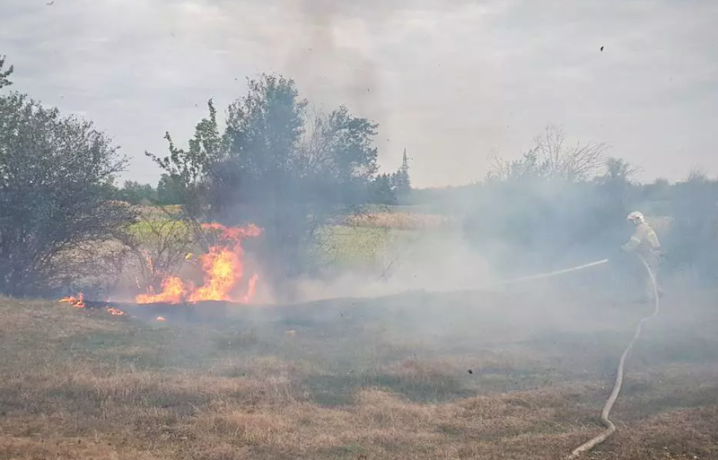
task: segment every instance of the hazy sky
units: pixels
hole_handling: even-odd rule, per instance
[[[718,0],[545,0],[434,1],[384,0],[53,0],[0,0],[0,50],[16,68],[14,88],[70,113],[84,114],[109,133],[132,159],[126,178],[154,183],[160,173],[142,152],[165,153],[164,132],[169,129],[176,141],[185,141],[206,111],[205,101],[212,96],[222,108],[245,91],[245,77],[275,71],[296,79],[301,92],[313,102],[329,107],[345,102],[352,111],[380,122],[380,162],[387,171],[398,167],[403,147],[407,147],[415,186],[459,184],[483,178],[492,152],[512,158],[531,146],[533,137],[549,123],[563,125],[568,139],[610,143],[613,153],[643,167],[645,180],[660,176],[676,180],[698,165],[711,175],[718,175]]]

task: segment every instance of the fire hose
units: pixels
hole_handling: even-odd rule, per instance
[[[624,351],[620,359],[617,371],[617,374],[613,389],[601,412],[601,421],[606,427],[605,431],[573,450],[568,459],[573,459],[578,458],[581,454],[590,450],[607,440],[616,430],[615,426],[608,417],[622,387],[625,361],[627,357],[640,335],[643,324],[648,320],[654,317],[659,313],[660,307],[658,288],[655,275],[646,261],[643,257],[639,255],[639,259],[649,275],[653,289],[654,309],[651,315],[642,318],[638,323],[633,337]]]
[[[654,308],[652,314],[641,319],[638,323],[634,334],[631,340],[625,349],[619,361],[616,378],[613,389],[602,410],[601,415],[601,422],[605,425],[606,429],[601,433],[573,450],[567,458],[570,460],[578,458],[582,454],[594,448],[608,439],[616,431],[616,427],[613,422],[609,419],[610,412],[617,399],[622,387],[625,361],[627,357],[640,335],[644,322],[654,317],[659,313],[660,307],[658,288],[655,275],[646,261],[641,255],[637,255],[649,276],[653,287]],[[555,276],[584,269],[589,268],[607,263],[609,259],[604,259],[579,266],[537,275],[529,276],[502,281],[496,284],[506,284]]]

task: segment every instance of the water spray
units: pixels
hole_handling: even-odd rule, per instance
[[[589,263],[579,266],[536,275],[527,276],[523,277],[500,281],[495,285],[501,285],[538,279],[551,277],[585,269],[601,265],[609,262],[609,259],[604,259]]]

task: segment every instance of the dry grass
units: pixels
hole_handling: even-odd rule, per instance
[[[350,227],[371,228],[379,228],[403,230],[455,230],[459,228],[464,216],[448,216],[437,214],[433,214],[414,212],[390,211],[375,211],[359,214],[351,215],[336,223]],[[656,230],[664,232],[669,230],[671,223],[671,218],[666,216],[648,216],[648,220]]]
[[[434,214],[429,214],[402,212],[373,212],[371,213],[359,214],[348,216],[341,224],[353,227],[386,228],[404,230],[444,230],[456,228],[460,220],[455,217],[451,217]]]
[[[452,338],[445,341],[438,332],[429,340],[406,329],[410,327],[390,316],[377,323],[365,320],[301,325],[284,322],[205,324],[142,323],[94,311],[86,312],[55,303],[5,300],[0,300],[0,414],[0,459],[165,459],[230,460],[239,459],[557,459],[599,431],[597,416],[611,386],[616,355],[630,330],[615,324],[633,324],[637,311],[601,311],[589,304],[596,326],[576,334],[560,333],[546,320],[530,329],[486,313],[471,331],[443,331]],[[718,341],[715,334],[718,316],[714,310],[693,310],[693,317],[668,306],[662,322],[649,329],[631,361],[626,387],[612,417],[619,425],[619,434],[591,456],[599,459],[718,458]],[[455,300],[446,298],[440,305],[450,311]],[[489,311],[494,298],[474,307]],[[516,331],[507,341],[506,330]]]

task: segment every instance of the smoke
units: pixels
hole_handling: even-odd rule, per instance
[[[409,291],[423,291],[428,292],[451,291],[481,288],[495,282],[498,278],[485,256],[473,250],[460,232],[448,231],[440,233],[424,235],[395,246],[379,255],[377,264],[373,269],[362,272],[343,272],[329,279],[304,279],[297,282],[298,301],[307,301],[343,297],[376,297],[399,294]]]
[[[350,8],[346,2],[303,0],[297,3],[296,18],[290,24],[290,43],[286,51],[286,61],[281,68],[295,80],[310,101],[320,101],[321,105],[331,106],[346,105],[355,113],[361,116],[383,121],[387,119],[386,108],[382,101],[385,89],[375,56],[378,51],[373,36],[382,34],[393,12],[380,4],[364,4],[359,8]],[[378,144],[383,155],[391,155],[386,151],[389,146],[381,136]]]
[[[174,84],[185,94],[237,97],[235,79],[274,68],[295,79],[303,96],[330,107],[345,103],[352,112],[381,122],[379,144],[383,158],[399,158],[404,143],[409,144],[409,154],[417,157],[416,184],[433,184],[481,178],[486,161],[481,154],[495,142],[514,154],[550,117],[568,123],[568,127],[627,150],[656,151],[654,158],[666,158],[663,137],[651,135],[680,120],[681,139],[697,145],[710,131],[699,124],[716,119],[712,108],[702,108],[706,117],[673,117],[658,111],[649,125],[637,125],[648,105],[641,97],[668,104],[670,98],[656,99],[677,90],[667,82],[648,84],[638,66],[655,74],[683,76],[687,83],[690,69],[703,66],[697,47],[678,47],[685,59],[660,61],[645,51],[635,10],[613,21],[616,12],[602,5],[593,12],[611,17],[611,21],[596,21],[589,30],[573,20],[577,10],[538,8],[542,20],[536,20],[536,10],[497,1],[479,7],[466,1],[448,6],[432,1],[409,2],[305,0],[269,3],[222,1],[173,3],[169,8],[154,2],[135,2],[134,17],[117,6],[97,21],[89,1],[77,16],[58,1],[53,10],[64,28],[68,17],[78,17],[99,39],[95,42],[73,34],[73,43],[83,43],[82,66],[70,60],[54,73],[37,66],[38,74],[56,75],[64,83],[77,82],[98,100],[120,95],[118,105],[134,94],[142,99],[126,108],[126,117],[114,125],[110,116],[100,122],[132,140],[145,125],[137,116],[153,118],[152,135],[162,149],[161,132],[176,131],[152,111],[138,109],[157,100],[173,101],[161,108],[168,118],[197,101],[158,90]],[[531,275],[614,256],[631,231],[623,222],[627,205],[641,209],[641,201],[606,200],[596,189],[558,181],[545,182],[534,188],[520,181],[505,189],[470,188],[435,203],[437,208],[458,213],[473,224],[460,229],[421,237],[381,256],[379,268],[370,272],[340,272],[330,277],[302,279],[297,284],[297,298],[304,301],[344,297],[376,297],[410,291],[447,291],[479,288],[512,274]],[[509,294],[526,293],[518,310],[506,311],[500,298],[493,304],[476,295],[464,297],[467,310],[454,325],[443,324],[444,331],[501,317],[529,329],[537,315],[547,322],[561,318],[575,298],[567,291],[547,287],[582,282],[595,293],[609,281],[596,282],[592,272],[572,278],[509,288]],[[423,297],[411,298],[421,334],[437,327],[441,301],[432,296],[431,308],[421,305]],[[655,15],[648,28],[669,33],[645,35],[667,41],[682,23],[668,13],[665,25]],[[146,53],[135,55],[125,41],[100,36],[115,21],[125,27],[119,36],[130,38]],[[561,327],[578,329],[591,313],[582,308],[568,318]],[[129,88],[121,67],[131,68],[143,85],[140,90]],[[487,11],[507,11],[496,24],[481,20]],[[234,33],[241,29],[265,46],[256,48]],[[712,233],[701,227],[702,243],[709,246]],[[103,63],[102,75],[88,66],[91,61]],[[611,37],[604,53],[597,51],[607,35]],[[151,23],[154,16],[163,18],[161,28]],[[190,49],[190,65],[179,55]],[[667,162],[659,168],[675,170],[677,165]],[[143,18],[136,31],[130,25],[139,17]],[[540,296],[540,314],[532,308]],[[632,47],[639,51],[640,60],[630,54]],[[106,113],[123,113],[113,105]],[[259,300],[274,300],[271,291]],[[126,65],[139,56],[138,66]],[[197,119],[191,113],[188,130]],[[84,74],[76,80],[71,70]],[[458,297],[446,304],[463,303]],[[615,29],[603,30],[609,22]]]

